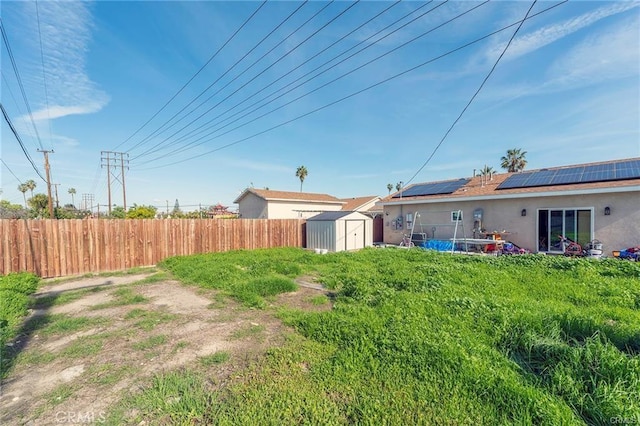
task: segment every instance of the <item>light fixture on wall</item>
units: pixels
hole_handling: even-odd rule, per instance
[[[609,215],[611,214],[611,210],[609,206],[606,206],[604,209],[604,215],[608,216]]]
[[[522,217],[524,217],[528,214],[527,213],[526,209],[522,209],[521,214]]]

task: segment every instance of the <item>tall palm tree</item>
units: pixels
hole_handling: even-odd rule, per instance
[[[297,170],[295,176],[299,178],[301,183],[300,188],[300,192],[302,192],[302,186],[304,181],[308,174],[308,171],[305,166],[301,166],[297,168]]]
[[[395,187],[397,191],[400,191],[401,190],[403,186],[403,182],[401,181],[397,183]]]
[[[23,184],[18,185],[18,190],[23,193],[24,202],[25,208],[26,210],[27,206],[26,193],[29,188],[27,187],[25,183],[21,183]]]
[[[74,188],[69,188],[68,191],[69,195],[70,193],[72,197],[72,204],[75,208],[75,203],[74,196],[76,193],[76,189]]]
[[[519,172],[523,171],[527,163],[525,157],[527,152],[520,149],[508,149],[505,156],[501,157],[501,167],[509,172]]]
[[[390,194],[390,193],[393,189],[393,184],[389,183],[387,184],[388,194]]]
[[[25,183],[25,184],[30,191],[32,198],[33,196],[33,191],[36,187],[37,186],[35,181],[33,180],[27,180]]]

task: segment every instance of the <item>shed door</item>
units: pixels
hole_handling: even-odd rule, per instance
[[[346,220],[345,223],[345,250],[352,250],[362,248],[365,246],[365,220]]]

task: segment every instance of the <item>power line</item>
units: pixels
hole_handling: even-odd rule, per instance
[[[517,34],[524,23],[528,18],[531,11],[538,0],[534,0],[527,11],[524,18],[520,22],[508,42],[490,70],[478,88],[458,116],[454,121],[426,160],[422,165],[406,183],[407,184],[411,183],[416,177],[426,166],[434,156],[452,130],[462,117],[484,86],[497,67],[498,64],[508,49]],[[567,2],[569,0],[565,0],[559,4]]]
[[[517,21],[467,43],[424,62],[384,79],[364,88],[317,108],[303,114],[241,139],[234,141],[211,150],[188,158],[154,167],[150,167],[142,170],[154,169],[174,165],[205,156],[241,143],[284,126],[305,117],[330,107],[343,101],[351,98],[420,68],[468,47],[519,24],[524,21]],[[530,19],[569,1],[565,0],[528,17]]]
[[[154,131],[127,151],[131,151],[140,146],[154,136],[158,134],[158,132],[198,99],[203,95],[221,79],[232,70],[243,60],[264,42],[268,38],[300,10],[309,0],[305,0],[292,12],[263,38],[251,49],[246,53],[204,90],[197,96]],[[166,129],[167,130],[172,127],[201,106],[202,103]],[[240,74],[241,76],[248,68]]]
[[[233,92],[206,111],[188,123],[180,129],[151,148],[152,149],[165,142],[185,129],[221,104],[223,102],[228,99],[240,90],[245,87],[293,52],[337,19],[357,4],[361,0],[357,0],[318,29],[294,47],[281,56],[274,62],[242,85]],[[235,77],[234,79],[217,92],[210,96],[205,102],[209,100],[223,89],[227,87],[231,82],[235,81]],[[131,159],[134,160],[143,154],[148,153],[149,149],[136,157]],[[321,9],[324,10],[328,5]]]
[[[36,125],[33,116],[24,88],[15,60],[13,53],[10,46],[8,38],[5,31],[4,25],[0,17],[0,29],[5,46],[9,55],[10,60],[19,86],[28,112],[39,143],[41,149],[43,149],[43,145]]]
[[[124,141],[114,148],[115,150],[127,142],[148,124],[162,111],[196,78],[218,54],[244,27],[262,8],[266,4],[267,0],[264,0],[260,5],[243,23],[208,60],[167,102],[150,118],[146,122]]]
[[[412,43],[430,33],[440,28],[486,4],[488,0],[483,3],[481,3],[430,29],[396,47],[325,83],[320,86],[297,97],[265,113],[212,138],[195,145],[197,146],[209,141],[220,137],[247,125],[279,110],[359,70],[384,57]],[[344,59],[294,87],[263,105],[255,109],[222,127],[217,129],[210,133],[201,137],[181,148],[172,151],[166,155],[185,151],[187,147],[204,138],[211,135],[237,121],[266,106],[290,92],[323,74],[379,42],[436,9],[445,4],[440,3],[375,41]],[[153,160],[148,160],[145,164],[163,157],[160,157]],[[388,28],[398,22],[397,21],[384,28]],[[317,69],[332,61],[333,59],[326,62]]]
[[[194,144],[208,136],[210,136],[258,110],[265,107],[294,90],[302,86],[359,54],[433,11],[446,3],[441,3],[417,16],[394,30],[384,35],[368,45],[308,79],[267,102],[232,121],[223,126],[218,128],[211,132],[200,137],[181,148],[173,150],[166,155],[182,152],[187,150],[189,146],[198,146],[211,140],[218,138],[238,129],[281,109],[357,71],[407,45],[412,43],[420,38],[487,3],[488,0],[458,15],[406,42],[367,62],[300,96],[270,111],[248,121],[212,138],[195,145]],[[345,53],[362,44],[362,42],[324,63],[300,78],[254,103],[250,107],[262,101],[319,69]],[[375,34],[372,37],[386,30],[424,6],[422,6],[402,17]],[[219,124],[236,115],[235,114],[217,123]],[[371,37],[364,40],[368,41]],[[185,137],[176,140],[179,141]],[[241,111],[246,111],[246,108]]]
[[[50,144],[52,145],[53,137],[51,125],[50,109],[49,108],[47,83],[45,70],[43,48],[41,32],[39,13],[38,1],[35,0],[37,21],[37,25],[40,45],[40,54],[42,66],[43,80],[44,86],[46,107],[47,113],[47,119],[49,131]]]
[[[15,179],[21,184],[22,184],[22,181],[18,178],[5,161],[1,158],[0,159],[0,160]]]
[[[250,95],[238,103],[224,111],[198,127],[190,131],[186,134],[176,139],[174,143],[184,140],[203,127],[211,123],[218,118],[260,93],[301,67],[341,41],[356,31],[380,16],[396,5],[400,3],[400,0],[394,3],[357,27],[344,35],[339,39],[315,54],[297,66],[290,70],[256,92]],[[281,90],[293,84],[298,81],[339,57],[345,53],[353,49],[408,16],[432,2],[432,1],[420,6],[371,36],[319,66],[288,84],[237,113],[221,121],[227,120],[251,107]],[[158,148],[148,150],[135,157],[138,158],[157,152],[163,148],[159,148],[160,145],[164,145],[165,140],[154,146]],[[179,149],[171,151],[171,153],[181,152],[187,149],[187,147],[202,139],[201,137]],[[219,122],[203,130],[206,131],[219,124]],[[425,15],[428,11],[417,17],[417,19]],[[245,117],[255,111],[254,110],[240,118]],[[323,73],[320,73],[312,78],[316,78]],[[305,83],[311,80],[309,78]],[[338,65],[345,61],[341,61]],[[216,128],[216,131],[221,130]],[[296,88],[301,86],[299,84]],[[291,92],[287,91],[285,94]]]
[[[25,147],[23,142],[16,130],[7,113],[1,102],[0,104],[0,108],[4,117],[5,121],[6,121],[19,144],[24,154],[31,164],[33,168],[41,179],[46,182],[46,180],[36,166]]]
[[[20,106],[19,105],[17,100],[10,86],[8,81],[5,76],[4,72],[0,71],[1,77],[4,82],[5,82],[6,86],[7,89],[17,109],[20,116],[24,115]],[[30,127],[26,125],[26,130],[29,132],[29,136],[34,139],[35,139],[35,137]],[[35,147],[36,147],[37,150],[37,144]]]

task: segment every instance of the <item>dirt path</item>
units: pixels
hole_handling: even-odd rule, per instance
[[[43,286],[37,293],[38,305],[27,319],[10,375],[2,384],[0,421],[2,425],[43,425],[69,423],[74,419],[91,420],[96,424],[125,393],[134,392],[149,381],[154,373],[202,363],[202,359],[220,353],[229,360],[209,366],[206,373],[216,384],[223,385],[234,370],[244,367],[271,346],[280,344],[287,330],[275,316],[273,309],[259,310],[247,309],[213,291],[206,291],[174,281],[165,281],[147,284],[140,281],[148,276],[142,275],[91,278]],[[310,310],[327,309],[331,304],[313,303],[313,299],[323,295],[321,289],[304,282],[297,292],[282,295],[271,301],[273,306],[284,305]]]

